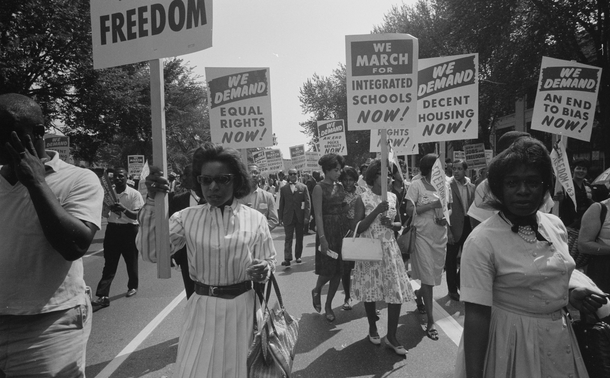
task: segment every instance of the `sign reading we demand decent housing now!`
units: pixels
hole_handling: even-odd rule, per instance
[[[417,39],[407,34],[374,34],[370,35],[360,35],[346,36],[348,124],[350,130],[364,130],[415,127],[417,121],[416,118],[418,43]]]
[[[186,54],[212,47],[212,0],[90,0],[94,67],[98,69]]]
[[[271,127],[271,104],[268,68],[205,68],[206,76],[209,87],[211,138],[212,142],[235,148],[247,148],[264,147],[273,145],[273,133]]]
[[[547,57],[543,57],[542,61],[537,94],[532,119],[532,129],[538,130],[554,134],[558,134],[585,141],[590,141],[602,69],[597,67]]]

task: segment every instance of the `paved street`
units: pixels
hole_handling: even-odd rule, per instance
[[[276,274],[287,309],[294,317],[299,318],[300,332],[293,372],[295,377],[451,377],[463,323],[463,304],[454,302],[448,298],[445,284],[435,288],[435,316],[440,336],[439,342],[427,338],[423,329],[425,318],[417,313],[414,301],[403,305],[397,337],[409,351],[406,359],[396,355],[389,349],[372,345],[366,338],[368,328],[363,303],[354,303],[353,311],[341,311],[344,294],[341,287],[333,303],[337,320],[332,324],[312,308],[310,292],[316,280],[313,270],[314,236],[309,234],[305,239],[305,248],[302,264],[294,264],[288,269],[278,265]],[[87,350],[87,378],[117,377],[171,377],[175,360],[183,310],[186,302],[180,273],[173,269],[171,279],[157,279],[156,265],[140,261],[140,287],[136,296],[125,298],[127,277],[122,261],[111,289],[111,306],[93,313],[93,327]],[[86,282],[95,291],[103,266],[102,244],[105,226],[97,235],[94,243],[84,261]],[[284,232],[281,226],[272,232],[279,258],[283,255]],[[386,335],[387,311],[381,304],[380,336]],[[323,291],[322,304],[325,300],[326,291]],[[420,287],[415,280],[414,287]]]

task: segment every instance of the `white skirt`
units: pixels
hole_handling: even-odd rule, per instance
[[[178,348],[178,354],[173,378],[192,378],[209,377],[238,378],[247,377],[247,367],[246,363],[248,350],[253,340],[253,333],[254,291],[251,290],[231,300],[199,295],[194,293],[189,300],[185,309],[183,323]]]

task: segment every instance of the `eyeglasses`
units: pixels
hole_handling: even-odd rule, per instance
[[[505,188],[510,189],[515,189],[520,187],[523,183],[528,189],[533,190],[539,189],[543,184],[544,182],[540,179],[526,179],[522,180],[512,179],[508,179],[503,182]]]
[[[220,185],[226,185],[230,183],[233,179],[234,174],[223,174],[225,175],[213,176],[203,175],[197,176],[197,179],[200,184],[208,186],[212,184],[212,182],[215,182]]]
[[[257,170],[253,170],[249,172],[252,174],[257,174],[261,173]]]
[[[296,173],[288,173],[289,176],[295,176],[298,174]]]

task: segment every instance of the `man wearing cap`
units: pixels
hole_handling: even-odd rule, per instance
[[[295,251],[296,262],[300,264],[303,248],[304,225],[309,219],[310,215],[311,203],[309,193],[305,185],[297,181],[297,169],[290,169],[288,172],[288,184],[282,187],[280,199],[279,210],[284,225],[285,237],[284,257],[283,266],[290,266],[292,258],[292,242],[294,234],[296,234]]]

